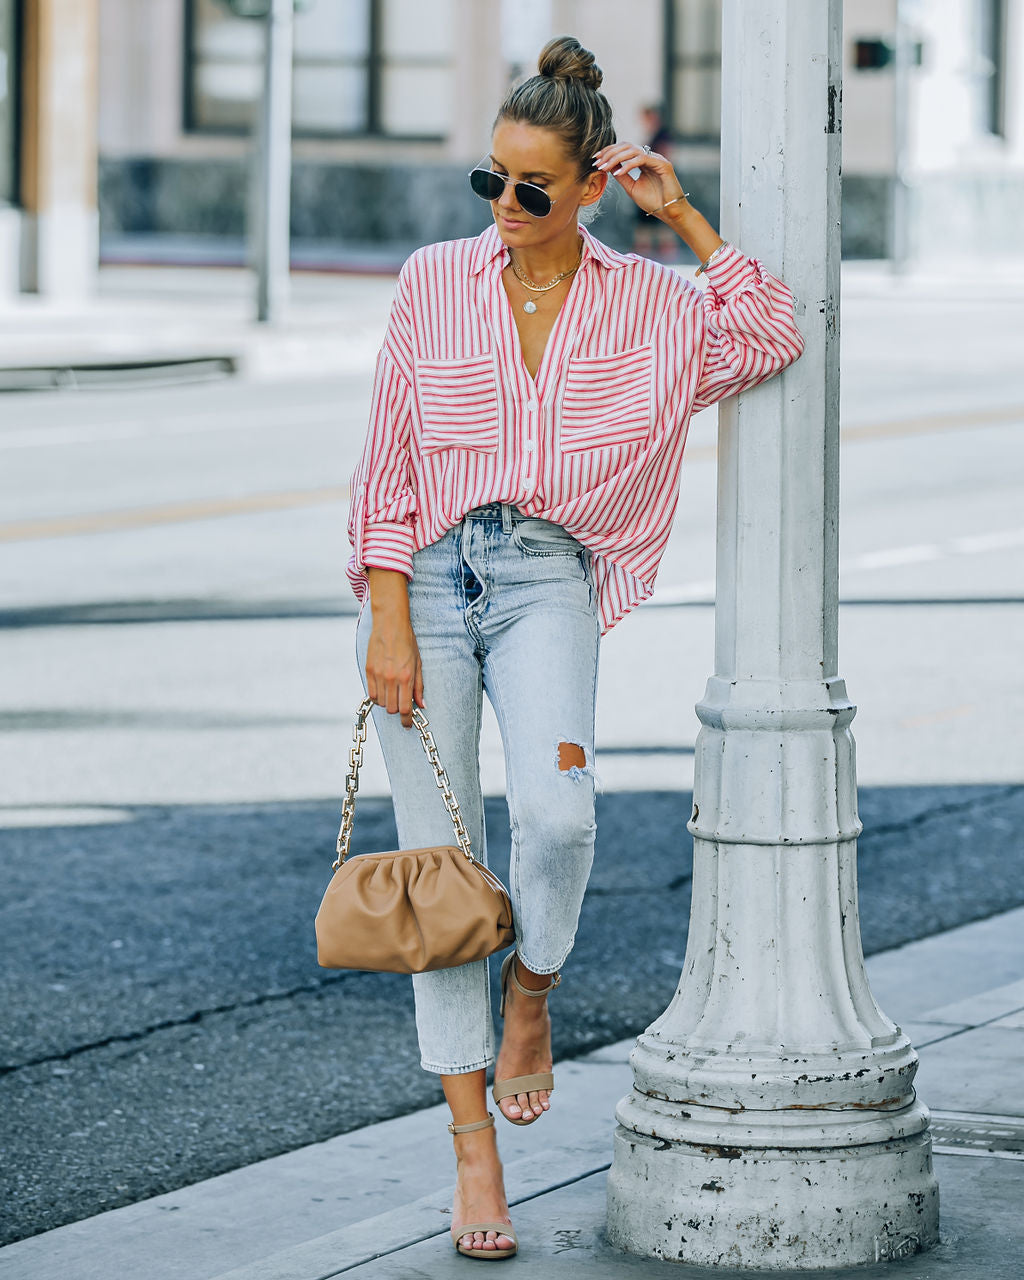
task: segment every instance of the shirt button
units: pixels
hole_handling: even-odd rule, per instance
[[[538,407],[535,402],[531,402],[528,407],[528,412],[531,414],[536,414]]]
[[[524,448],[525,452],[532,453],[535,449],[535,444],[531,439],[525,443]]]

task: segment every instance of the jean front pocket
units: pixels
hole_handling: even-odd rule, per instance
[[[429,453],[449,449],[461,449],[489,453],[497,452],[499,437],[499,405],[493,355],[489,354],[454,360],[417,360],[416,365],[417,399],[421,426],[420,441],[422,452]]]
[[[529,555],[540,555],[544,556],[561,555],[577,556],[583,548],[582,544],[558,524],[544,520],[538,517],[520,517],[513,522],[513,540],[520,550]]]
[[[653,352],[651,347],[645,346],[601,357],[582,357],[570,360],[562,405],[560,439],[561,451],[567,453],[633,444],[647,439],[652,423],[652,392]]]

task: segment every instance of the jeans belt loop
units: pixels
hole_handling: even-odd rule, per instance
[[[507,536],[511,534],[512,530],[512,509],[511,504],[505,503],[501,504],[502,529],[503,534]]]

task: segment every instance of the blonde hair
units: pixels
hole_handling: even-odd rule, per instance
[[[499,109],[494,125],[504,120],[552,130],[560,135],[568,153],[577,165],[581,179],[593,169],[593,155],[616,140],[610,103],[600,89],[604,75],[593,54],[570,35],[552,38],[542,49],[538,62],[538,74],[510,88]]]

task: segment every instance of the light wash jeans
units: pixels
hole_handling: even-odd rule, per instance
[[[409,593],[412,623],[423,666],[425,714],[462,810],[475,856],[486,862],[479,756],[482,696],[486,693],[494,709],[504,745],[511,838],[510,888],[519,954],[527,967],[540,974],[558,971],[572,948],[594,849],[594,720],[599,644],[599,630],[590,553],[559,526],[496,503],[472,511],[441,539],[415,553]],[[422,1067],[441,1074],[461,1074],[487,1067],[494,1061],[494,1034],[489,999],[487,960],[413,976]],[[454,843],[452,827],[416,730],[403,728],[398,716],[374,706],[373,715],[390,779],[400,848]],[[357,627],[357,654],[362,677],[373,618],[367,601]],[[586,766],[559,769],[559,743],[582,746]]]

